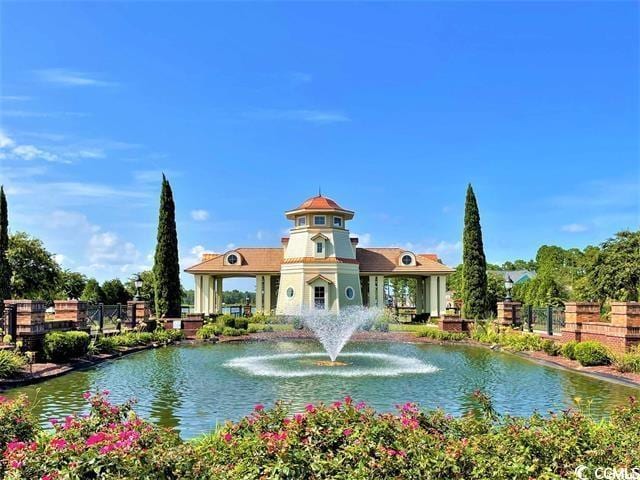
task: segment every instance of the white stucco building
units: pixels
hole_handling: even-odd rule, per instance
[[[204,254],[201,262],[187,269],[195,278],[195,308],[198,313],[216,313],[221,311],[223,279],[231,277],[256,277],[256,310],[269,314],[291,314],[309,308],[321,308],[336,312],[347,306],[356,305],[384,307],[384,278],[401,276],[416,278],[416,313],[429,313],[433,318],[442,315],[445,309],[446,277],[455,270],[442,264],[435,254],[413,252],[394,247],[382,248],[358,248],[358,239],[350,237],[347,223],[354,218],[354,212],[343,208],[329,198],[319,195],[307,200],[295,208],[284,213],[292,223],[289,236],[282,239],[281,246],[272,248],[237,248],[221,254]]]

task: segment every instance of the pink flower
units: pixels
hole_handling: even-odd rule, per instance
[[[67,447],[67,442],[65,439],[59,438],[55,438],[51,440],[50,445],[54,448],[58,450],[59,450],[63,449]]]
[[[109,444],[111,445],[106,445],[102,447],[99,451],[100,454],[106,454],[110,452],[116,448],[115,445]]]
[[[83,393],[82,396],[85,400],[89,399],[91,397],[91,393],[88,391],[87,391]]]
[[[15,451],[24,449],[26,446],[25,442],[19,441],[12,441],[14,442],[9,442],[6,447],[7,451]]]
[[[300,414],[301,413],[297,413],[295,414],[294,415],[294,419],[297,423],[301,423],[304,419],[304,415]]]
[[[346,396],[344,399],[344,401],[346,405],[350,405],[352,402],[352,398],[350,396]]]
[[[340,401],[337,401],[333,402],[332,406],[337,409],[339,409],[341,407],[342,403]]]
[[[352,433],[352,429],[350,428],[346,428],[348,429],[343,430],[343,435],[346,437],[350,436]]]
[[[310,413],[314,413],[315,412],[315,408],[313,404],[308,404],[305,406],[305,410]]]
[[[0,403],[5,403],[7,400],[7,398],[3,396],[0,396]]]
[[[49,420],[51,424],[55,426],[58,422],[59,421],[55,418],[52,418]]]
[[[11,467],[16,469],[20,469],[22,467],[23,463],[22,461],[12,460],[10,464]]]
[[[103,442],[108,439],[109,436],[106,433],[102,432],[98,432],[98,433],[91,435],[87,440],[85,445],[90,446]]]
[[[57,474],[53,473],[49,474],[46,474],[41,477],[41,480],[54,480],[55,477],[56,479]]]
[[[102,393],[102,395],[107,396],[111,393],[110,392],[109,390],[103,390]]]
[[[223,440],[228,443],[231,442],[232,438],[232,434],[227,432],[227,433],[223,435]]]
[[[355,405],[356,410],[360,410],[365,408],[366,406],[365,402],[360,402]]]
[[[264,410],[264,406],[261,404],[257,404],[256,406],[255,404],[254,410],[257,412],[263,411]]]

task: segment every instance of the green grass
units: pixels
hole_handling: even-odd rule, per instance
[[[425,328],[432,328],[426,326],[423,324],[399,323],[389,323],[389,332],[419,332]]]

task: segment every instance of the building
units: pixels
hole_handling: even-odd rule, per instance
[[[401,276],[416,278],[416,314],[428,313],[435,318],[445,312],[446,277],[455,270],[442,264],[435,254],[417,253],[399,248],[359,248],[357,238],[351,238],[347,226],[354,216],[354,212],[343,208],[331,199],[318,194],[295,208],[284,213],[292,223],[289,236],[282,239],[281,246],[273,248],[238,248],[219,254],[204,253],[201,262],[186,269],[195,278],[195,310],[199,313],[219,313],[222,307],[223,279],[231,277],[256,277],[256,311],[281,315],[292,314],[311,308],[325,309],[334,312],[349,306],[384,307],[384,278]]]

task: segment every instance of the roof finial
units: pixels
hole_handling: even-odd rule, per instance
[[[318,192],[318,196],[321,197],[322,195],[321,186],[319,186]]]

